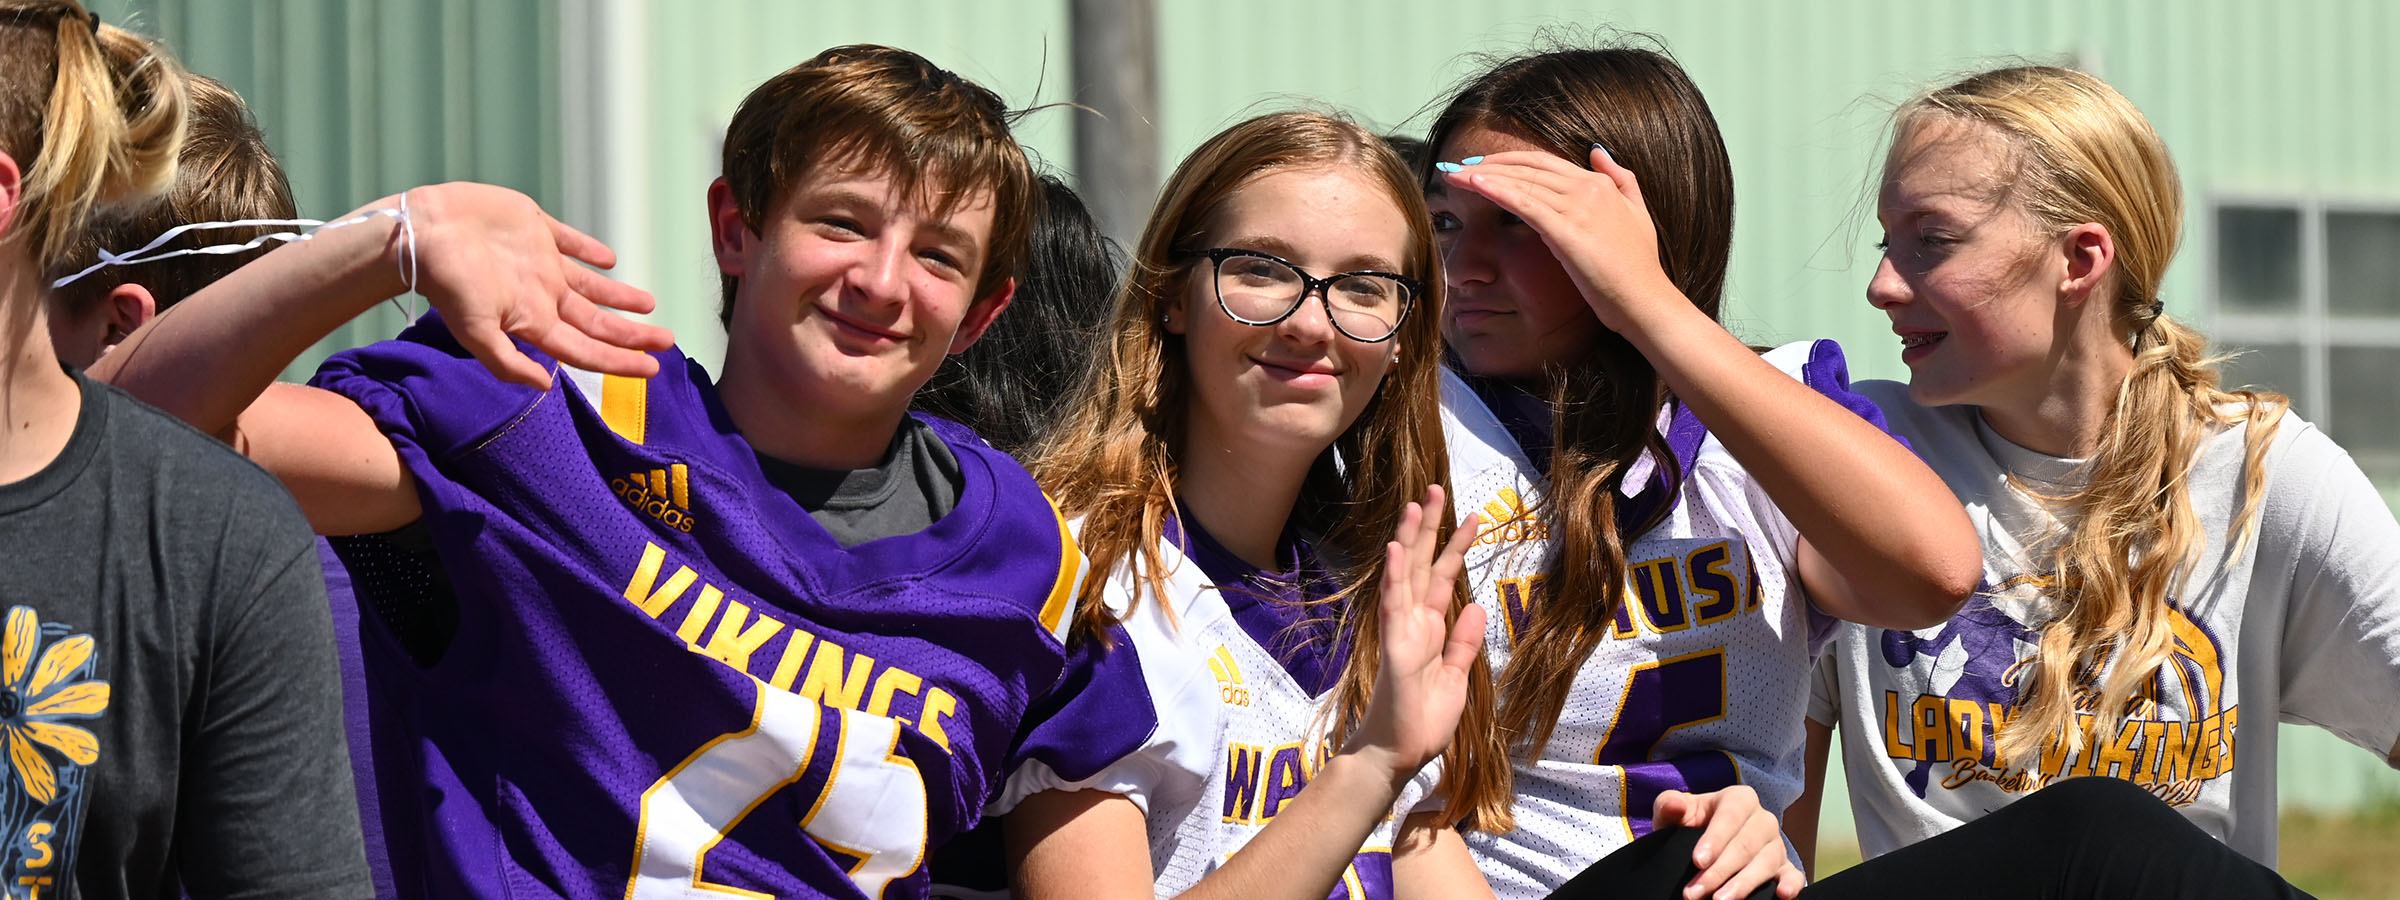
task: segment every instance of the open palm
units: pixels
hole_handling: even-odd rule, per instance
[[[1381,656],[1374,693],[1357,739],[1363,744],[1389,752],[1397,775],[1411,775],[1449,746],[1464,704],[1470,666],[1478,665],[1485,618],[1482,608],[1469,603],[1451,623],[1449,615],[1466,548],[1472,544],[1481,520],[1473,515],[1462,521],[1446,545],[1440,541],[1439,524],[1446,499],[1441,486],[1428,486],[1423,502],[1409,504],[1386,552],[1379,611]]]

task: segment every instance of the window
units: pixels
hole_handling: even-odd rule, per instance
[[[2223,350],[2242,354],[2226,366],[2226,383],[2271,388],[2291,396],[2298,411],[2344,446],[2389,497],[2400,490],[2400,207],[2293,201],[2224,200],[2214,204],[2211,260],[2213,335]]]

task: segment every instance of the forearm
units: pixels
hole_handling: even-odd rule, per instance
[[[1783,513],[1861,597],[1871,598],[1902,618],[1926,624],[1946,618],[1972,589],[1980,571],[1979,547],[1971,524],[1945,484],[1906,448],[1868,422],[1767,362],[1677,294],[1633,305],[1620,331],[1644,353],[1679,400],[1687,404],[1761,485]]]
[[[1363,753],[1345,752],[1328,761],[1294,800],[1284,805],[1277,816],[1223,865],[1179,897],[1200,900],[1320,900],[1330,892],[1378,824],[1388,815],[1400,789],[1388,766],[1371,761]]]
[[[207,432],[222,434],[287,365],[318,340],[382,300],[406,290],[398,267],[400,226],[395,218],[377,217],[358,224],[322,230],[309,240],[288,244],[216,282],[140,328],[93,367],[91,373]],[[371,203],[359,212],[398,205],[395,197]]]

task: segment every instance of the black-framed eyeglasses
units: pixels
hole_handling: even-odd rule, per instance
[[[1379,343],[1395,336],[1424,287],[1421,281],[1401,274],[1377,271],[1342,272],[1320,278],[1309,275],[1290,262],[1266,252],[1235,248],[1216,248],[1189,253],[1211,260],[1214,292],[1221,309],[1236,322],[1257,326],[1273,326],[1295,314],[1310,294],[1317,294],[1325,305],[1329,319],[1339,333],[1362,343]]]

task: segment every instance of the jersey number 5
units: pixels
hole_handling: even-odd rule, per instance
[[[838,754],[817,798],[797,825],[819,843],[860,861],[849,875],[867,896],[880,896],[888,883],[916,871],[923,861],[926,826],[926,791],[916,765],[896,752],[900,725],[896,720],[841,708],[830,734],[820,723],[824,706],[760,683],[750,728],[711,740],[643,792],[628,900],[656,900],[733,897],[762,898],[768,895],[703,881],[704,858],[725,835],[767,797],[801,779],[819,739],[835,740]]]
[[[1731,755],[1713,749],[1694,755],[1653,761],[1658,743],[1673,730],[1723,719],[1727,709],[1724,649],[1718,648],[1638,665],[1630,672],[1618,713],[1593,756],[1596,764],[1620,767],[1623,811],[1631,838],[1650,833],[1656,797],[1670,789],[1703,794],[1738,784],[1738,770]]]

